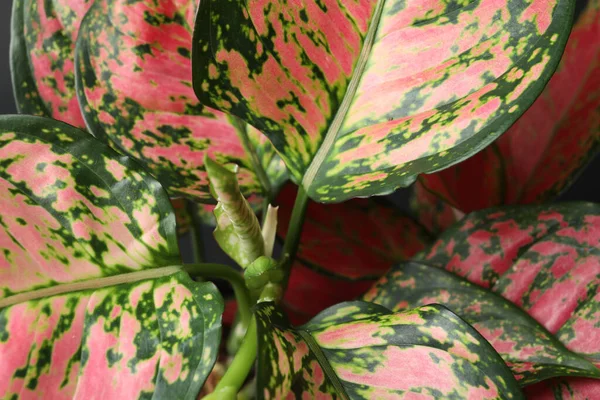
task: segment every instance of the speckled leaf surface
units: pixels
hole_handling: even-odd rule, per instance
[[[172,195],[188,197],[201,202],[211,202],[203,159],[206,154],[224,164],[235,163],[240,167],[239,176],[241,188],[245,194],[263,193],[263,188],[257,176],[252,153],[256,147],[247,136],[245,125],[221,112],[201,105],[192,90],[190,61],[193,22],[198,1],[194,0],[181,1],[169,0],[157,2],[152,0],[136,1],[117,0],[96,2],[82,23],[76,51],[77,92],[86,123],[94,134],[107,136],[118,148],[146,165]],[[260,145],[271,147],[270,142],[264,140]]]
[[[296,182],[300,182],[312,199],[327,202],[338,202],[352,197],[385,194],[413,182],[417,174],[441,169],[466,158],[490,143],[510,126],[531,104],[542,90],[558,63],[570,30],[574,0],[480,0],[466,3],[411,0],[326,1],[316,3],[312,1],[209,0],[201,2],[194,32],[193,55],[194,89],[203,103],[239,116],[266,134],[279,151]]]
[[[347,302],[328,308],[304,326],[292,327],[282,312],[270,303],[261,303],[256,312],[259,344],[257,380],[257,394],[259,399],[302,398],[341,399],[409,398],[486,399],[518,399],[523,398],[517,383],[497,353],[475,330],[447,309],[436,305],[428,306],[402,313],[394,313],[383,307],[371,303]]]
[[[0,255],[0,398],[37,398],[51,395],[53,399],[128,398],[147,398],[153,394],[168,398],[194,399],[215,361],[219,343],[223,300],[213,284],[194,282],[175,265],[180,264],[175,228],[175,217],[166,193],[148,173],[128,158],[118,154],[83,131],[50,119],[28,116],[2,116],[0,122]]]
[[[410,217],[380,199],[355,199],[341,204],[327,205],[310,202],[307,209],[297,257],[293,265],[288,287],[282,302],[293,324],[302,323],[327,307],[343,301],[351,300],[362,294],[396,262],[406,260],[425,248],[432,241],[425,230]],[[285,239],[297,190],[291,184],[284,187],[277,200],[279,207],[278,235],[280,239]]]
[[[444,233],[432,246],[417,257],[419,261],[450,271],[492,291],[507,299],[524,310],[547,329],[568,349],[584,357],[600,368],[600,205],[589,203],[567,203],[553,206],[528,206],[500,208],[473,213]],[[600,381],[597,381],[596,390],[600,390]],[[492,336],[500,332],[487,332]]]
[[[103,277],[150,268],[180,264],[173,212],[167,196],[158,183],[130,159],[120,156],[85,132],[59,122],[44,118],[24,116],[2,116],[0,120],[0,148],[1,232],[2,261],[0,271],[0,298],[62,283]]]
[[[95,290],[70,293],[22,303],[0,309],[0,398],[105,399],[127,398],[132,399],[159,398],[195,399],[216,360],[220,337],[222,298],[212,283],[195,283],[183,271],[174,275]]]
[[[564,190],[595,155],[600,147],[600,0],[590,0],[574,27],[557,71],[542,94],[533,105],[507,132],[492,145],[468,160],[439,173],[421,176],[418,182],[463,212],[468,212],[505,204],[518,204],[539,203],[550,200]]]
[[[23,113],[51,117],[79,127],[85,126],[75,94],[74,49],[80,22],[94,0],[14,0],[13,5],[11,43],[11,69],[14,92],[18,109]]]
[[[593,363],[581,356],[568,350],[556,338],[534,319],[516,305],[496,294],[442,269],[424,264],[411,262],[397,265],[376,285],[363,296],[363,300],[379,304],[394,311],[404,311],[427,304],[438,303],[454,310],[484,336],[508,364],[521,385],[527,385],[554,377],[567,376],[583,376],[600,378],[600,370]]]

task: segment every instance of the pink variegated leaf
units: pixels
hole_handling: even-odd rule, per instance
[[[293,177],[315,201],[337,202],[353,197],[385,194],[413,182],[418,174],[448,167],[484,148],[502,133],[533,103],[556,68],[569,34],[575,0],[487,0],[460,2],[431,0],[295,1],[263,0],[203,0],[200,4],[193,41],[194,89],[203,103],[238,116],[266,134],[282,156]]]
[[[551,379],[546,386],[561,391],[573,382],[585,392],[600,391],[600,380],[592,381],[565,377],[600,377],[600,206],[592,203],[567,203],[553,206],[529,206],[498,208],[472,213],[447,231],[429,248],[415,258],[420,263],[401,265],[391,270],[364,298],[395,310],[401,310],[433,302],[446,305],[468,321],[486,338],[507,361],[523,385],[554,377],[563,377],[558,380]]]
[[[0,398],[42,398],[63,399],[120,398],[135,399],[155,395],[162,398],[194,399],[215,362],[219,343],[223,300],[212,283],[196,283],[182,270],[177,243],[174,214],[166,193],[157,181],[128,157],[123,157],[85,132],[57,121],[31,116],[2,116],[0,120],[0,306]]]
[[[394,313],[376,304],[360,302],[346,302],[327,309],[303,326],[293,327],[282,312],[271,303],[260,303],[256,312],[258,335],[257,397],[261,399],[305,398],[310,399],[383,399],[419,398],[476,399],[522,399],[523,395],[510,371],[492,347],[470,326],[447,309],[440,306],[428,306],[401,313]]]
[[[555,377],[568,376],[579,376],[600,378],[600,369],[584,356],[569,350],[538,322],[517,306],[502,297],[442,269],[422,263],[411,262],[398,264],[381,281],[362,297],[363,300],[376,303],[395,311],[402,311],[437,302],[455,311],[490,342],[510,367],[521,385],[525,386]]]
[[[77,94],[86,123],[93,134],[101,136],[106,135],[117,148],[146,165],[172,196],[184,196],[200,202],[213,202],[208,190],[208,181],[203,162],[206,153],[222,164],[235,163],[240,167],[238,176],[243,193],[270,196],[272,187],[282,183],[269,182],[269,168],[276,168],[277,180],[284,174],[276,163],[270,163],[277,158],[269,141],[255,142],[251,137],[257,135],[246,124],[219,111],[201,105],[194,94],[191,81],[191,47],[193,22],[198,0],[135,1],[116,0],[112,1],[97,1],[82,22],[76,49],[76,72]],[[270,162],[266,165],[260,164],[263,159]]]
[[[23,113],[51,117],[79,127],[85,126],[75,94],[74,48],[81,21],[94,0],[14,0],[13,5],[11,47],[11,68],[14,92],[18,109]]]
[[[396,209],[380,198],[354,200],[329,206],[312,202],[308,204],[297,255],[293,264],[288,286],[281,302],[293,324],[303,323],[327,307],[345,301],[351,300],[362,294],[395,263],[409,259],[428,245],[432,241],[425,229],[409,216]],[[297,191],[292,184],[288,184],[283,189],[277,199],[279,210],[278,235],[285,240],[290,223],[291,214]]]
[[[600,0],[590,0],[574,26],[558,69],[541,95],[527,112],[500,138],[491,146],[469,159],[441,172],[421,176],[418,183],[464,213],[505,204],[542,203],[555,197],[568,187],[600,148]],[[430,204],[425,200],[424,208]]]

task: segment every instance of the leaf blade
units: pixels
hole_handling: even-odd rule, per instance
[[[240,4],[236,2],[208,1],[199,6],[193,51],[194,87],[198,96],[204,103],[231,112],[265,132],[281,154],[296,182],[303,181],[304,188],[313,199],[324,202],[338,202],[353,197],[385,194],[413,182],[416,174],[446,167],[463,159],[486,146],[520,116],[540,92],[554,70],[567,38],[573,5],[565,2],[546,3],[544,10],[526,2],[510,4],[499,2],[471,3],[463,7],[453,3],[436,9],[409,3],[372,1],[359,4],[333,4],[321,8],[308,2],[291,5],[274,2]],[[479,56],[487,51],[489,59],[483,60]],[[467,34],[467,26],[477,26]],[[523,47],[510,47],[519,41]]]
[[[279,310],[268,304],[261,304],[257,311],[259,335],[258,393],[269,399],[293,394],[298,396],[317,393],[324,398],[337,398],[363,399],[381,396],[400,396],[412,393],[463,397],[477,393],[479,398],[522,397],[506,367],[487,343],[476,338],[479,334],[442,306],[425,307],[402,314],[395,314],[380,306],[359,302],[349,302],[332,307],[304,326],[292,328]],[[444,339],[434,333],[436,327],[454,336]],[[315,341],[311,346],[301,340],[308,335]],[[292,367],[276,370],[277,363],[287,363]],[[458,342],[462,342],[464,352],[452,350]],[[269,347],[267,341],[273,338],[282,342]],[[339,382],[335,385],[328,375],[334,373]],[[423,369],[420,362],[431,363],[431,368]],[[413,367],[413,363],[421,365],[418,374]],[[319,351],[314,353],[311,347],[317,344]],[[280,333],[271,337],[274,328]],[[457,368],[446,368],[455,362]],[[437,361],[433,363],[427,354]],[[423,377],[431,371],[432,376]],[[484,380],[480,374],[487,374]],[[462,379],[454,380],[460,374]],[[385,364],[389,360],[386,373]],[[337,391],[333,387],[343,387]]]

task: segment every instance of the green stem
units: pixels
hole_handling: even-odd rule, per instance
[[[252,304],[249,292],[247,288],[242,274],[230,266],[218,264],[202,263],[204,264],[185,264],[182,269],[192,275],[207,278],[214,278],[227,280],[232,285],[236,299],[238,304],[238,308],[242,322],[247,327],[252,317],[251,308]]]
[[[225,374],[217,385],[213,393],[204,399],[235,399],[236,393],[240,390],[253,366],[257,355],[257,331],[255,318],[252,318],[251,322],[241,345],[232,362],[228,368]]]
[[[270,181],[266,172],[255,150],[255,146],[250,142],[250,137],[249,139],[247,129],[247,125],[243,120],[236,119],[236,124],[240,133],[242,144],[250,156],[251,163],[258,180],[267,196],[266,197],[270,202],[272,193],[271,195],[272,190]]]
[[[287,232],[280,262],[285,273],[285,277],[283,283],[283,288],[287,288],[287,282],[289,278],[292,264],[295,259],[299,244],[309,198],[303,188],[299,186]]]
[[[191,231],[190,229],[193,251],[194,263],[202,263],[204,260],[204,244],[202,239],[202,235],[200,229],[202,223],[198,216],[198,212],[197,205],[190,202],[188,208],[188,212],[191,217]]]

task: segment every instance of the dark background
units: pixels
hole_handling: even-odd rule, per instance
[[[10,17],[12,1],[8,0],[0,0],[0,57],[1,61],[0,66],[0,114],[7,114],[16,113],[16,109],[12,93],[10,74],[9,59],[10,31]],[[560,200],[576,200],[600,202],[600,157],[597,156],[581,175],[575,184],[561,196]],[[406,190],[394,196],[397,199],[405,196]]]

